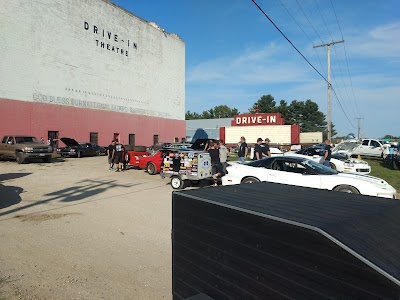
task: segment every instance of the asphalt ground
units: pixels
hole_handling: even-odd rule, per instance
[[[29,163],[20,165],[12,161],[0,161],[0,299],[171,299],[171,188],[167,179],[161,179],[159,175],[151,176],[140,170],[129,170],[119,173],[109,171],[106,157],[58,159],[51,163]]]

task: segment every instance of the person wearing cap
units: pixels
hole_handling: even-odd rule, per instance
[[[262,145],[262,156],[265,157],[271,157],[270,147],[269,146],[270,140],[269,138],[265,138],[265,142]]]
[[[254,147],[254,153],[253,160],[258,160],[262,159],[263,155],[263,149],[261,145],[263,140],[261,139],[263,138],[259,138],[258,137],[257,142]]]

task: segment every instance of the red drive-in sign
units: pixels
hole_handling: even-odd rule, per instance
[[[284,125],[285,123],[284,119],[282,118],[280,113],[265,113],[261,114],[248,114],[236,115],[231,123],[232,126],[250,126],[271,125]]]

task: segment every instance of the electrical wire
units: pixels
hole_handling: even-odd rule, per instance
[[[344,51],[347,66],[348,76],[349,74],[350,83],[353,99],[358,115],[360,116],[360,112],[358,108],[358,106],[355,95],[354,91],[353,84],[348,61],[346,48],[345,43],[343,43]],[[336,11],[333,4],[332,0],[330,0],[333,11],[339,28],[341,35],[342,40],[344,40],[344,38],[342,30],[337,16]]]
[[[255,0],[251,0],[253,3],[260,11],[270,22],[280,33],[302,57],[320,76],[330,87],[333,92],[338,103],[340,107],[346,118],[351,125],[352,127],[356,128],[351,121],[343,107],[339,99],[335,90],[332,85],[315,67],[298,49],[291,41],[280,29],[267,14],[258,4]]]
[[[344,87],[345,92],[347,96],[348,101],[351,103],[350,97],[348,91],[346,83],[345,85],[344,77],[340,61],[338,57],[337,51],[336,47],[333,47],[336,62],[339,67],[339,69],[341,76],[341,80]],[[319,13],[322,19],[324,25],[333,43],[334,40],[331,32],[328,27],[325,19],[323,15],[317,0],[314,0],[315,3],[317,7]],[[343,102],[345,109],[349,111],[348,106],[347,108],[346,102],[340,93],[339,94]],[[353,115],[357,115],[354,110],[352,106],[350,104],[350,110],[352,111]],[[339,91],[339,86],[335,80],[336,85],[338,88],[338,93]]]

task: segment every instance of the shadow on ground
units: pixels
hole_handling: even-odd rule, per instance
[[[4,174],[0,174],[0,182],[2,181],[15,179],[19,178],[24,177],[31,174],[32,173],[6,173]]]
[[[121,184],[114,180],[85,180],[80,182],[73,186],[53,192],[43,195],[46,197],[51,197],[45,200],[37,201],[0,213],[0,217],[6,215],[40,205],[52,202],[70,202],[81,201],[93,196],[100,194],[110,189],[115,188],[127,188],[140,184]],[[17,196],[15,196],[13,201],[18,203],[21,201],[21,197],[18,202]],[[9,191],[10,195],[12,194],[12,191]]]
[[[21,199],[20,195],[23,191],[24,190],[20,187],[14,186],[6,186],[2,184],[0,184],[0,209],[3,209],[19,203],[20,203],[22,199]]]

